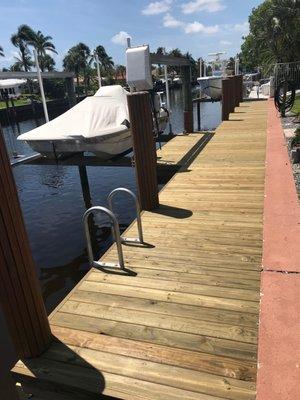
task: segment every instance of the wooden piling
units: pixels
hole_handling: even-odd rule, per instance
[[[0,300],[3,311],[18,357],[27,358],[39,356],[49,345],[51,341],[51,336],[49,324],[34,263],[31,253],[14,180],[1,129],[0,126]]]
[[[194,131],[193,124],[193,105],[192,100],[191,85],[190,66],[182,66],[181,68],[182,90],[183,95],[184,115],[184,131],[188,133],[192,133]]]
[[[200,107],[201,103],[200,101],[201,100],[197,101],[197,119],[198,127],[198,131],[201,131],[201,111]]]
[[[239,102],[243,102],[243,76],[241,75],[237,75],[236,78],[238,82],[238,96]]]
[[[224,78],[223,80],[222,78],[222,121],[228,120],[229,119],[230,107],[230,81],[228,78]]]
[[[136,174],[139,198],[141,209],[146,210],[151,210],[156,208],[159,206],[157,177],[156,166],[156,152],[155,139],[153,133],[153,125],[150,102],[150,95],[146,92],[138,92],[127,96],[133,142],[134,156]]]
[[[230,82],[229,87],[229,99],[228,97],[229,103],[229,112],[232,113],[234,112],[235,106],[235,78],[234,76],[230,76],[229,79]]]
[[[238,107],[239,105],[240,100],[239,85],[239,80],[238,75],[235,75],[233,79],[234,83],[234,103],[235,107]]]

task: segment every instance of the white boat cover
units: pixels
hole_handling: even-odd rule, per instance
[[[43,140],[47,141],[73,139],[90,138],[128,130],[128,128],[124,122],[129,119],[127,104],[127,96],[128,92],[118,85],[106,86],[99,89],[94,96],[88,97],[63,114],[47,123],[19,136],[18,139],[27,141],[34,140]]]

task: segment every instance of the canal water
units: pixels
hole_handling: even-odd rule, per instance
[[[21,165],[13,167],[13,171],[32,251],[41,285],[48,314],[56,306],[87,272],[88,266],[86,247],[82,222],[82,216],[89,201],[93,205],[106,205],[106,198],[110,191],[120,186],[128,188],[136,193],[136,184],[133,168],[101,167],[87,167],[91,198],[87,199],[88,194],[83,191],[77,166],[46,165]],[[221,112],[220,103],[201,103],[201,130],[213,130],[218,126],[221,120]],[[126,196],[115,199],[116,210],[122,231],[135,219],[135,209]],[[183,110],[181,90],[173,90],[171,94],[172,124],[173,132],[178,133],[183,131]],[[3,127],[7,150],[11,156],[14,150],[21,154],[32,154],[30,147],[23,143],[16,140],[18,133],[17,127]],[[108,220],[97,220],[97,256],[102,255],[111,244],[112,240]],[[19,131],[23,133],[44,122],[43,121],[29,120],[19,124]],[[194,112],[195,120],[195,127],[197,127],[196,112]]]

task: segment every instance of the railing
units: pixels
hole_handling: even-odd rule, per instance
[[[128,194],[133,198],[135,204],[136,210],[136,215],[138,230],[138,238],[130,238],[122,237],[121,235],[121,241],[124,243],[138,243],[143,244],[143,239],[142,224],[140,214],[140,208],[137,196],[131,191],[129,189],[125,188],[116,188],[107,196],[108,206],[111,212],[113,212],[113,203],[112,201],[115,195],[121,192]]]
[[[142,227],[140,212],[141,213],[139,202],[137,196],[133,192],[126,188],[116,188],[107,196],[108,207],[96,206],[90,208],[83,214],[83,221],[87,246],[87,250],[90,266],[104,268],[116,268],[125,269],[123,253],[122,248],[122,244],[135,243],[143,245],[144,244]],[[112,223],[112,234],[117,246],[118,262],[107,262],[95,261],[94,258],[88,221],[90,215],[95,213],[103,213],[107,215]],[[127,193],[134,201],[136,209],[136,215],[138,230],[138,238],[132,238],[122,237],[120,234],[119,224],[116,216],[113,211],[113,199],[117,193]]]
[[[295,85],[295,89],[299,89],[300,87],[300,61],[296,61],[298,62],[284,63],[279,63],[275,64],[274,71],[274,81],[275,89],[278,87],[283,80],[293,81]]]
[[[121,269],[125,268],[124,264],[124,260],[122,248],[122,244],[120,235],[119,224],[113,212],[108,209],[104,207],[98,206],[94,206],[96,207],[92,207],[85,212],[83,216],[83,220],[84,226],[87,245],[87,249],[90,266],[104,268],[102,267],[109,268],[114,268],[118,267]],[[93,251],[91,241],[89,226],[88,222],[88,218],[91,214],[97,212],[103,213],[107,215],[110,219],[112,221],[113,235],[116,242],[117,249],[118,255],[118,263],[104,262],[94,260]]]

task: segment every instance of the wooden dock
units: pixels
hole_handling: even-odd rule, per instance
[[[146,247],[134,246],[123,246],[128,274],[108,274],[93,268],[50,316],[52,333],[57,339],[41,357],[17,363],[13,371],[18,381],[38,399],[91,399],[108,398],[135,400],[222,400],[255,400],[260,276],[262,251],[262,226],[264,191],[267,102],[246,102],[237,108],[228,121],[222,123],[210,141],[201,151],[196,149],[179,171],[160,193],[160,207],[154,212],[144,212],[142,218]],[[199,140],[195,134],[171,140],[172,146],[177,149],[177,157],[182,158],[181,152],[187,152],[187,143]],[[116,249],[113,245],[102,260],[116,259]],[[125,233],[131,237],[137,232],[134,222]]]

